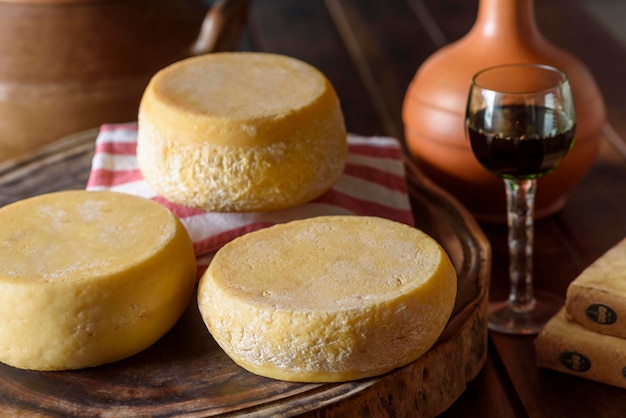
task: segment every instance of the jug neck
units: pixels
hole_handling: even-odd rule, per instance
[[[534,11],[534,0],[480,0],[478,10],[477,18],[470,32],[471,36],[477,36],[497,42],[507,43],[512,41],[523,42],[527,42],[530,40],[543,38],[537,26]]]

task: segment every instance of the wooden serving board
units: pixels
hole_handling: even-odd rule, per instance
[[[491,257],[489,243],[471,216],[454,200],[431,184],[407,161],[409,189],[417,227],[434,237],[448,252],[458,272],[458,295],[452,317],[436,345],[422,357],[413,363],[382,376],[351,382],[332,384],[306,384],[278,381],[251,374],[233,363],[215,343],[201,320],[196,304],[192,302],[184,315],[170,332],[148,349],[127,359],[104,366],[74,371],[54,372],[25,371],[0,364],[0,409],[4,416],[87,416],[116,417],[120,416],[203,417],[211,416],[284,417],[341,417],[434,416],[442,412],[456,400],[484,365],[487,349],[487,294]],[[97,131],[89,131],[71,136],[24,158],[0,163],[0,206],[34,195],[59,190],[84,189],[90,169]]]

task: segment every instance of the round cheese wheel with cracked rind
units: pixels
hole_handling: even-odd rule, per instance
[[[333,87],[324,75],[312,66],[294,58],[268,53],[235,52],[209,54],[180,61],[158,72],[146,88],[139,108],[137,157],[140,169],[147,183],[157,192],[174,203],[212,211],[265,211],[291,207],[314,199],[329,190],[341,176],[347,157],[347,135],[339,102]]]
[[[38,370],[63,370],[83,368],[116,361],[145,349],[167,332],[184,312],[195,286],[196,263],[191,240],[181,223],[169,210],[155,202],[134,196],[111,192],[66,191],[42,195],[13,203],[0,209],[0,361],[18,368]]]
[[[406,225],[376,217],[330,216],[290,222],[247,234],[234,240],[219,250],[199,283],[198,302],[203,319],[216,341],[235,362],[253,373],[276,379],[306,382],[337,382],[379,375],[416,360],[436,342],[450,317],[456,299],[456,272],[444,250],[431,238],[421,231]]]

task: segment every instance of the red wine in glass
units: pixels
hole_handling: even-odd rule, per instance
[[[573,145],[576,128],[574,105],[569,82],[566,75],[556,68],[537,64],[509,64],[485,69],[476,74],[471,82],[466,112],[466,122],[467,134],[472,150],[478,161],[485,169],[504,180],[507,203],[509,266],[509,283],[510,287],[508,299],[503,301],[490,301],[488,324],[490,330],[512,334],[536,334],[562,305],[562,297],[534,291],[533,274],[534,198],[537,178],[547,175],[554,170]]]
[[[573,144],[575,133],[575,124],[571,123],[568,115],[542,106],[508,105],[496,107],[493,114],[498,116],[491,117],[491,126],[489,130],[485,130],[485,110],[481,110],[472,116],[468,124],[468,134],[473,152],[480,164],[494,174],[502,178],[531,179],[540,177],[552,171],[567,153]],[[532,123],[524,122],[527,114],[531,114]],[[517,121],[515,126],[511,128],[511,121]]]

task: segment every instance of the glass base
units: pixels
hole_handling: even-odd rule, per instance
[[[564,302],[562,298],[556,295],[547,292],[535,291],[534,295],[535,299],[535,304],[531,309],[524,311],[513,310],[507,301],[495,302],[489,304],[488,313],[488,328],[493,331],[503,333],[517,335],[529,335],[538,333],[544,326],[557,312],[562,307]]]

